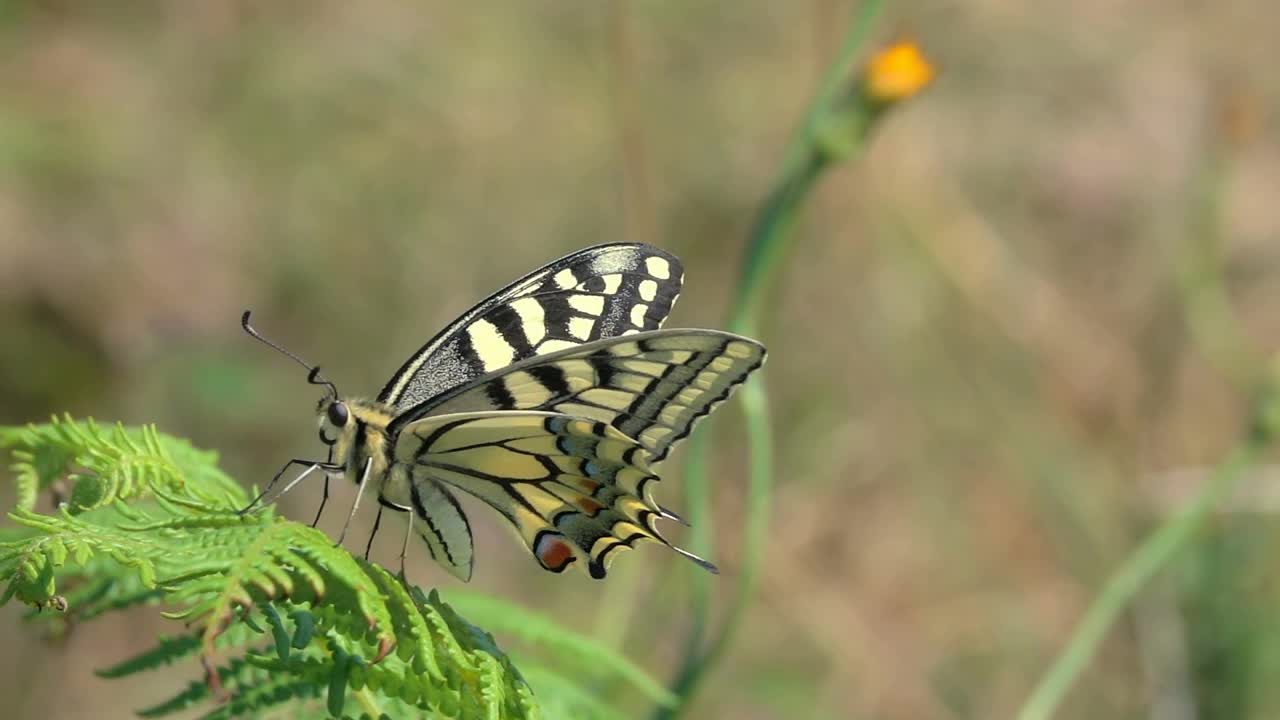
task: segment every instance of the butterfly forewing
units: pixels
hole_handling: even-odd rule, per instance
[[[518,361],[603,339],[660,328],[679,295],[684,271],[675,256],[639,243],[595,246],[561,258],[512,283],[472,308],[414,354],[385,386],[378,400],[401,410],[415,407],[442,393]]]
[[[665,515],[649,494],[651,482],[657,479],[645,462],[647,455],[641,445],[606,423],[549,412],[492,411],[441,415],[419,420],[404,427],[395,449],[397,463],[413,465],[415,482],[443,483],[478,497],[508,520],[545,570],[560,572],[580,558],[591,576],[603,577],[615,553],[645,539],[669,545],[656,529],[656,520]]]
[[[676,443],[687,435],[697,421],[706,415],[764,362],[765,350],[758,342],[718,330],[656,330],[599,341],[556,353],[523,361],[474,381],[398,418],[392,426],[430,415],[495,410],[534,410],[554,412],[603,422],[639,443],[645,452],[645,463],[652,467],[663,461]]]

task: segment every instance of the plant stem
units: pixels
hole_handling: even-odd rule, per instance
[[[822,83],[784,157],[781,178],[762,209],[750,236],[730,326],[731,331],[755,336],[772,278],[777,275],[797,221],[801,207],[820,174],[833,158],[820,147],[816,135],[842,85],[847,82],[850,65],[883,8],[885,0],[867,0],[851,20],[837,57],[825,73]],[[750,471],[745,516],[742,569],[724,625],[704,651],[703,644],[709,622],[712,589],[711,578],[696,574],[692,582],[692,620],[682,662],[673,687],[681,702],[674,707],[658,709],[655,718],[677,718],[684,712],[704,676],[723,655],[737,631],[756,589],[766,541],[772,482],[772,441],[763,375],[759,374],[739,392],[746,419]],[[699,554],[710,555],[713,550],[710,491],[707,470],[710,431],[705,426],[689,442],[685,476],[686,504],[695,528],[690,535],[690,547]],[[854,120],[856,142],[864,141],[867,117],[859,114]]]
[[[787,178],[768,200],[752,235],[734,316],[728,326],[732,332],[750,336],[756,335],[760,290],[766,283],[768,269],[778,267],[785,244],[781,239],[793,229],[802,202],[826,162],[814,152],[797,177]],[[752,419],[752,410],[746,410],[749,438],[748,446],[749,476],[748,501],[745,510],[747,531],[744,536],[743,577],[753,580],[748,583],[739,582],[735,608],[739,613],[753,590],[767,523],[768,498],[771,486],[771,443],[767,417]],[[687,508],[694,521],[689,543],[696,553],[708,556],[712,550],[710,487],[707,478],[710,432],[704,427],[690,440],[686,468]],[[686,658],[699,657],[710,611],[712,577],[699,572],[694,578],[692,604],[694,623],[686,650]],[[767,413],[767,401],[763,392],[763,375],[760,371],[739,392],[743,398],[753,397],[759,412]],[[677,681],[677,693],[683,682]]]

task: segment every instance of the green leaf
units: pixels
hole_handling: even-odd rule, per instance
[[[277,652],[281,660],[288,660],[291,647],[292,647],[290,635],[284,626],[283,622],[275,608],[270,604],[263,606],[263,613],[270,623],[272,628],[272,634],[274,639]]]
[[[348,678],[352,662],[351,657],[338,651],[334,656],[334,661],[329,680],[327,702],[327,707],[331,716],[340,718],[344,706]]]

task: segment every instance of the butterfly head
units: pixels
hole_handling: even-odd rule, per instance
[[[319,428],[319,436],[322,442],[331,446],[337,443],[352,423],[352,414],[347,402],[341,399],[334,393],[327,393],[321,399],[317,407],[317,412]]]
[[[368,456],[380,455],[385,448],[387,426],[394,418],[394,409],[376,401],[326,394],[317,405],[317,418],[320,440],[331,448],[332,457],[344,459],[355,453],[364,453]]]

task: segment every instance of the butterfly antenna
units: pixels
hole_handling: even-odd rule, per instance
[[[264,337],[254,328],[249,323],[251,311],[247,310],[243,313],[241,324],[246,333],[255,339],[292,359],[309,371],[307,379],[310,384],[326,386],[329,392],[335,398],[339,395],[335,384],[323,378],[319,374],[320,368],[308,363],[294,353]]]

